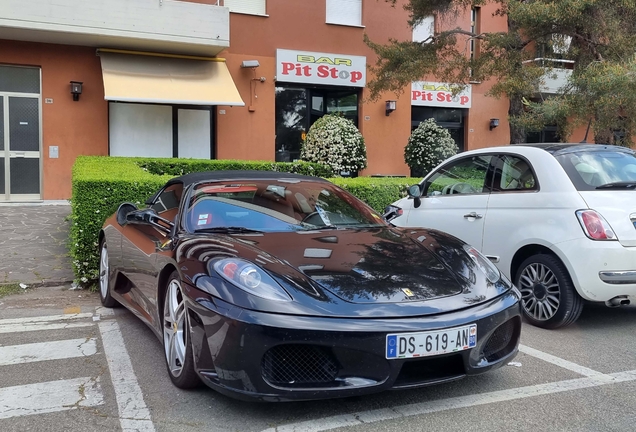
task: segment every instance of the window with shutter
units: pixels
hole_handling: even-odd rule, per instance
[[[326,0],[326,22],[330,24],[335,24],[355,26],[362,26],[362,0]]]
[[[258,15],[266,15],[266,0],[224,0],[224,5],[230,9],[230,12],[249,14]]]

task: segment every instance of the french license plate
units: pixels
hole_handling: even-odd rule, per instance
[[[411,358],[437,355],[470,349],[476,346],[477,338],[477,326],[475,323],[465,326],[433,331],[413,333],[388,334],[386,338],[386,359]]]

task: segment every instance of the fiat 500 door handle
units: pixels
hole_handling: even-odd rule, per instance
[[[464,218],[470,218],[481,219],[483,216],[480,214],[475,213],[477,212],[472,212],[467,214],[466,215],[465,213]]]

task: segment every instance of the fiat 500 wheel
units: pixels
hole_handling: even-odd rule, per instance
[[[169,375],[174,385],[184,389],[196,387],[200,381],[195,371],[191,344],[189,338],[190,326],[178,273],[174,271],[169,279],[164,298],[163,329],[165,358]]]
[[[551,255],[539,254],[527,258],[518,269],[515,279],[515,284],[522,294],[522,309],[527,321],[536,326],[549,329],[553,329],[569,325],[576,321],[582,312],[583,300],[578,294],[564,265],[559,259]]]

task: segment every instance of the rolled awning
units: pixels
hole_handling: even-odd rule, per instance
[[[104,86],[105,99],[111,101],[135,102],[166,104],[214,105],[245,106],[235,85],[224,60],[215,58],[206,59],[183,56],[174,56],[158,54],[132,53],[118,52],[114,50],[97,50],[101,60]]]

